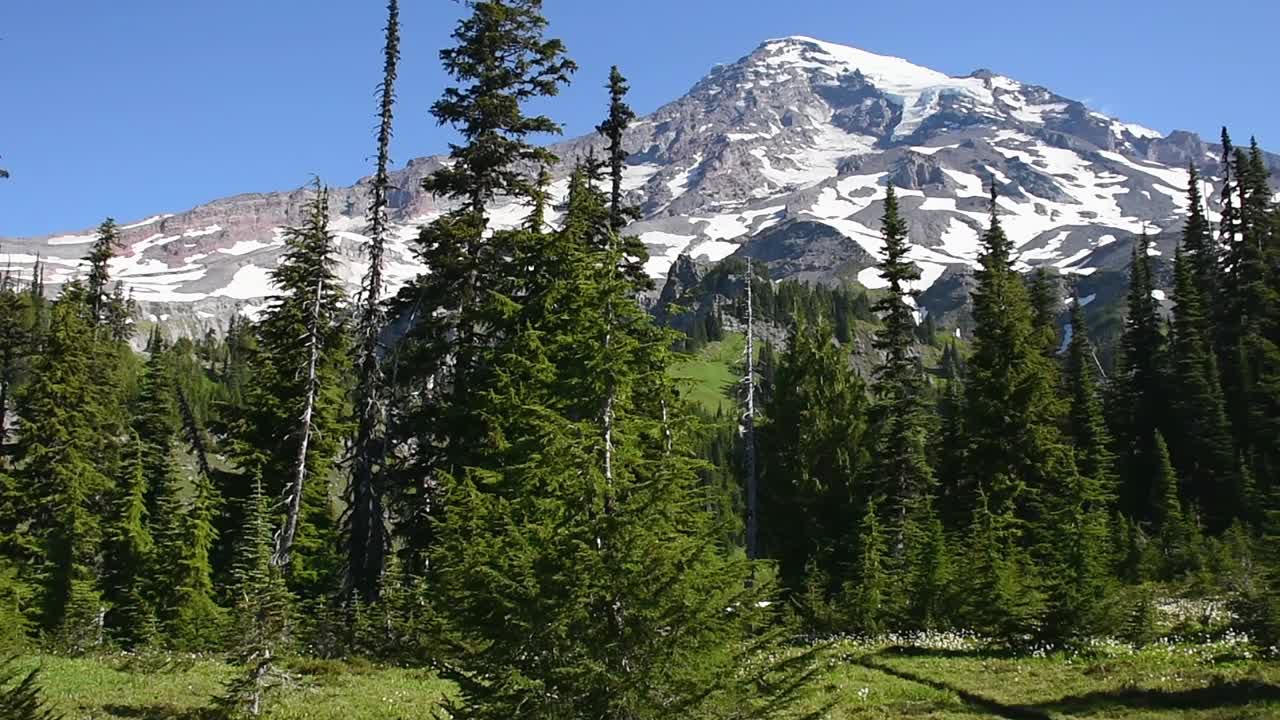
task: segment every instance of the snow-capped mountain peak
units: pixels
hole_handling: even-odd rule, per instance
[[[903,118],[891,132],[891,137],[907,136],[939,108],[941,99],[949,96],[966,100],[978,108],[989,110],[994,108],[995,98],[991,88],[980,77],[955,78],[897,57],[875,54],[853,47],[831,43],[804,36],[792,36],[766,42],[757,52],[765,66],[807,68],[831,76],[831,85],[838,85],[845,75],[858,74],[902,109]],[[1017,87],[1016,83],[1003,79],[1007,86]]]
[[[1048,89],[982,70],[956,78],[905,60],[797,35],[765,42],[740,60],[714,68],[685,95],[636,121],[623,138],[630,155],[623,185],[644,216],[628,229],[649,246],[648,272],[663,278],[680,254],[711,262],[741,252],[768,263],[774,276],[824,281],[853,278],[872,288],[883,283],[873,267],[880,253],[879,226],[885,185],[894,184],[911,231],[912,258],[922,269],[923,306],[964,302],[956,282],[971,270],[988,213],[988,187],[996,183],[1003,224],[1019,250],[1021,266],[1047,265],[1082,279],[1124,268],[1130,239],[1139,232],[1180,227],[1184,212],[1188,164],[1196,165],[1209,186],[1218,172],[1217,149],[1189,132],[1161,133],[1104,115]],[[184,212],[122,225],[126,248],[112,265],[150,316],[192,333],[223,322],[228,313],[261,307],[270,293],[269,273],[282,250],[281,228],[299,223],[306,190],[230,197]],[[443,157],[417,158],[395,173],[388,275],[391,290],[422,270],[410,247],[418,228],[449,207],[419,190],[421,179],[446,162]],[[4,240],[1,260],[20,273],[43,255],[52,286],[77,274],[92,230],[67,235]],[[367,178],[351,187],[331,187],[332,227],[340,243],[342,278],[355,287],[365,269],[363,215],[370,196]],[[564,196],[573,163],[604,146],[601,137],[591,135],[552,146],[562,162],[553,171],[552,196]],[[530,211],[525,203],[499,202],[491,209],[491,227],[515,227]]]

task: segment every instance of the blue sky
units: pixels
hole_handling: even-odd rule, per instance
[[[380,0],[221,0],[217,2],[138,0],[12,0],[0,4],[0,162],[14,177],[0,183],[0,236],[22,236],[88,227],[110,214],[123,222],[185,209],[227,194],[295,188],[315,174],[330,184],[347,184],[369,172],[384,9]],[[1075,2],[915,0],[545,0],[552,35],[562,37],[581,68],[572,87],[541,108],[565,124],[568,136],[589,131],[604,108],[602,84],[610,64],[618,63],[633,82],[632,104],[643,113],[681,95],[716,63],[735,61],[767,38],[803,34],[897,56],[956,75],[985,67],[1086,102],[1104,112],[1163,131],[1187,129],[1214,136],[1225,122],[1239,139],[1256,133],[1266,147],[1280,147],[1280,103],[1274,90],[1280,3],[1260,0],[1120,0]],[[442,151],[451,136],[428,116],[428,108],[446,82],[436,59],[463,7],[452,0],[401,0],[404,39],[393,155],[397,162]]]

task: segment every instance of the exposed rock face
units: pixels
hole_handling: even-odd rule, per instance
[[[939,282],[957,284],[976,260],[979,236],[988,219],[987,192],[993,182],[1000,191],[999,213],[1025,267],[1047,265],[1079,279],[1123,266],[1132,237],[1143,231],[1175,230],[1185,211],[1186,167],[1194,163],[1210,186],[1219,174],[1217,147],[1188,132],[1160,133],[1108,117],[1050,91],[984,70],[954,78],[903,60],[799,36],[765,42],[742,60],[715,68],[683,97],[636,121],[624,140],[632,154],[626,172],[627,196],[644,214],[630,229],[650,247],[649,273],[665,278],[682,255],[710,262],[741,252],[768,262],[774,278],[797,277],[820,282],[852,277],[873,288],[883,284],[872,267],[880,251],[879,231],[884,185],[897,185],[925,290]],[[221,325],[231,312],[260,309],[271,291],[268,275],[282,249],[281,227],[300,222],[306,190],[233,196],[180,213],[125,225],[126,248],[112,267],[150,316],[186,333]],[[394,174],[387,276],[389,292],[423,270],[411,249],[417,228],[449,207],[419,190],[420,181],[444,161],[440,157],[415,159]],[[365,269],[363,213],[369,198],[368,180],[331,189],[332,227],[341,241],[341,276],[354,289]],[[43,255],[52,286],[81,272],[78,261],[93,238],[91,229],[65,236],[1,240],[9,265],[21,271]],[[602,152],[602,139],[588,135],[553,146],[563,162],[553,170],[552,195],[565,195],[571,164],[590,151]],[[529,208],[501,202],[491,210],[492,225],[507,228],[522,221]],[[940,288],[921,299],[937,313],[953,312],[964,294]],[[1171,257],[1170,233],[1164,233],[1158,250]],[[1280,157],[1267,155],[1273,169],[1280,172]]]

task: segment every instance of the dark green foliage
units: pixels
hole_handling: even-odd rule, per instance
[[[842,568],[853,560],[852,535],[858,507],[858,478],[867,468],[872,443],[867,429],[867,399],[864,384],[849,365],[847,351],[832,342],[830,327],[801,325],[792,332],[785,352],[779,357],[771,392],[758,433],[761,464],[761,528],[765,555],[778,561],[782,586],[793,593],[802,589],[806,567],[816,566],[832,583],[823,590],[829,598],[840,591]]]
[[[1006,513],[998,514],[991,511],[985,492],[980,491],[976,499],[961,558],[965,571],[959,582],[956,613],[961,626],[1008,643],[1017,643],[1040,632],[1040,621],[1044,611],[1044,598],[1039,588],[1029,554],[1020,547],[1020,535],[1015,520]]]
[[[382,573],[391,545],[386,523],[384,495],[386,391],[380,360],[382,350],[380,337],[385,325],[383,268],[391,182],[389,174],[389,149],[392,132],[394,89],[399,59],[399,0],[389,0],[384,49],[384,70],[380,90],[377,162],[369,210],[369,267],[363,280],[359,305],[359,320],[355,332],[358,351],[354,400],[355,420],[350,476],[345,495],[348,506],[342,527],[342,537],[346,552],[343,590],[346,595],[373,601],[378,597]]]
[[[280,568],[273,562],[273,525],[267,498],[261,482],[254,482],[244,513],[245,522],[232,573],[234,584],[231,636],[234,646],[229,659],[243,670],[228,682],[223,695],[215,699],[217,707],[228,716],[259,715],[270,694],[288,683],[290,678],[278,665],[280,654],[290,647],[293,602]]]
[[[28,645],[32,624],[28,616],[29,607],[35,594],[34,589],[23,578],[22,568],[8,557],[0,556],[0,645],[16,652],[23,649]]]
[[[1071,303],[1071,338],[1065,364],[1065,382],[1070,405],[1068,416],[1068,433],[1074,447],[1076,465],[1078,474],[1095,482],[1097,491],[1113,498],[1117,490],[1115,457],[1111,449],[1112,441],[1104,416],[1101,400],[1097,388],[1097,380],[1100,370],[1096,355],[1091,344],[1083,306],[1077,294]]]
[[[1175,260],[1175,304],[1170,336],[1170,381],[1178,390],[1170,400],[1174,415],[1175,463],[1189,499],[1208,515],[1210,528],[1215,532],[1225,530],[1244,510],[1243,499],[1236,497],[1235,462],[1229,425],[1221,392],[1216,362],[1208,335],[1208,322],[1191,260],[1180,247]],[[1195,218],[1197,212],[1193,204],[1192,217],[1189,221],[1183,247],[1206,243],[1207,237],[1191,241],[1190,234],[1195,227],[1202,233],[1204,222]]]
[[[1236,148],[1232,167],[1238,204],[1238,232],[1226,249],[1221,304],[1226,308],[1219,333],[1219,359],[1226,403],[1239,453],[1244,457],[1254,478],[1274,478],[1280,467],[1280,385],[1280,236],[1276,210],[1272,207],[1269,177],[1261,152],[1255,140],[1248,152]]]
[[[112,299],[108,294],[109,272],[108,263],[122,245],[118,227],[112,218],[107,218],[99,227],[96,237],[88,254],[85,258],[89,266],[89,270],[85,288],[91,322],[95,325],[107,324],[110,318]]]
[[[533,0],[472,0],[442,60],[456,82],[432,112],[460,133],[451,160],[424,183],[454,207],[419,233],[418,255],[432,269],[384,305],[383,253],[395,196],[388,157],[399,46],[399,2],[390,0],[379,99],[378,158],[368,206],[370,267],[354,305],[341,294],[325,192],[318,186],[272,277],[279,291],[260,316],[171,344],[153,327],[143,360],[126,346],[137,329],[128,289],[108,273],[121,231],[108,219],[85,259],[89,274],[46,306],[42,278],[0,277],[0,427],[0,505],[0,645],[89,653],[112,643],[129,650],[229,651],[239,670],[216,703],[225,714],[263,714],[270,694],[293,684],[280,658],[298,653],[430,666],[457,684],[448,711],[455,718],[787,718],[815,667],[813,655],[781,642],[783,635],[963,628],[1015,649],[1037,641],[1061,647],[1115,635],[1143,645],[1156,639],[1159,604],[1172,595],[1234,597],[1237,623],[1266,647],[1280,639],[1280,221],[1261,149],[1224,146],[1223,223],[1215,242],[1194,166],[1188,188],[1189,212],[1172,272],[1172,303],[1164,306],[1151,237],[1138,238],[1114,373],[1102,372],[1120,319],[1072,299],[1069,336],[1059,344],[1061,279],[1044,271],[1021,277],[995,201],[974,280],[972,327],[953,338],[910,288],[919,280],[893,186],[885,197],[883,290],[772,281],[765,264],[740,255],[710,266],[684,258],[649,314],[636,299],[647,288],[644,244],[621,233],[637,215],[623,187],[632,112],[626,79],[613,67],[601,136],[568,178],[568,201],[551,208],[559,162],[535,142],[560,127],[525,108],[557,93],[573,69]],[[757,438],[726,387],[718,412],[701,411],[671,376],[674,349],[733,342],[749,309],[761,348],[747,383],[764,409]],[[0,669],[0,716],[43,717],[33,676]],[[485,212],[493,201],[527,203],[532,212],[517,228],[493,231]],[[332,490],[344,441],[353,460],[340,523]],[[756,496],[763,546],[742,547],[748,498]],[[709,352],[680,364],[730,363]],[[744,492],[758,466],[761,495]]]
[[[993,196],[991,226],[983,240],[983,252],[973,299],[975,324],[973,350],[965,372],[967,448],[965,459],[971,492],[982,489],[990,513],[998,518],[1020,517],[1034,522],[1038,505],[1075,470],[1060,432],[1065,409],[1058,397],[1056,369],[1044,353],[1043,338],[1035,331],[1031,307],[1024,284],[1012,269],[1011,246],[1000,225]]]
[[[844,588],[846,611],[852,628],[867,634],[875,634],[883,629],[889,610],[888,606],[889,580],[886,565],[886,539],[880,528],[879,511],[875,498],[868,495],[862,502],[862,509],[857,522],[852,561],[852,576]]]
[[[1175,577],[1190,569],[1195,554],[1193,519],[1188,517],[1180,498],[1177,477],[1171,461],[1168,447],[1162,435],[1157,432],[1151,439],[1150,455],[1156,459],[1153,467],[1155,474],[1151,479],[1151,506],[1156,510],[1153,519],[1160,556],[1160,569],[1166,578]]]
[[[0,443],[8,441],[10,414],[13,404],[13,391],[19,381],[25,378],[40,330],[37,324],[38,303],[42,303],[42,299],[19,287],[18,280],[6,274],[0,281]]]
[[[33,367],[33,381],[21,392],[17,447],[17,477],[25,489],[11,508],[28,522],[18,543],[25,568],[42,588],[43,625],[58,630],[69,644],[79,649],[95,643],[100,635],[99,610],[96,587],[103,517],[109,503],[112,484],[103,464],[111,460],[102,430],[108,426],[110,396],[94,385],[95,337],[88,324],[84,288],[72,282],[54,305],[42,353]]]
[[[147,635],[155,628],[156,619],[152,599],[152,571],[154,567],[154,546],[146,495],[147,487],[142,441],[135,431],[125,468],[125,474],[119,483],[111,525],[107,534],[107,562],[103,572],[106,595],[112,606],[106,617],[107,627],[127,647],[147,644],[155,639]]]
[[[1068,474],[1050,501],[1047,518],[1049,543],[1045,560],[1046,617],[1041,632],[1045,637],[1059,641],[1104,636],[1115,629],[1111,603],[1113,590],[1109,564],[1110,558],[1109,495],[1095,477],[1082,473]]]
[[[675,402],[674,384],[668,377],[670,334],[655,329],[634,301],[605,197],[589,183],[591,168],[579,166],[572,179],[562,230],[509,236],[516,259],[528,265],[517,286],[491,295],[486,308],[507,330],[491,336],[476,358],[492,380],[468,398],[486,440],[471,450],[469,466],[439,477],[447,492],[436,541],[430,548],[433,608],[443,622],[451,645],[439,660],[461,691],[448,712],[465,718],[664,717],[778,717],[791,697],[786,680],[767,695],[757,691],[756,674],[779,666],[761,660],[756,635],[768,623],[764,582],[745,585],[752,565],[725,552],[690,450],[690,422]]]
[[[546,116],[525,116],[521,107],[528,98],[555,96],[577,66],[565,57],[562,41],[542,38],[547,23],[541,14],[541,0],[469,0],[470,15],[459,22],[453,34],[456,45],[439,52],[444,70],[460,84],[445,89],[442,98],[432,106],[432,113],[440,123],[456,126],[463,142],[450,146],[455,165],[441,169],[426,181],[423,188],[436,194],[466,200],[469,213],[482,214],[486,203],[500,195],[530,197],[533,188],[528,177],[517,168],[517,164],[551,165],[555,158],[549,152],[528,142],[529,135],[559,133],[559,125]]]
[[[900,578],[899,621],[903,626],[924,630],[951,626],[954,609],[954,584],[957,574],[951,547],[941,519],[935,511],[933,498],[927,497],[918,505],[912,517],[913,538],[906,556],[905,573]]]
[[[334,272],[336,245],[328,230],[327,192],[319,186],[309,202],[304,226],[286,231],[286,249],[272,275],[279,294],[273,297],[254,328],[257,346],[248,362],[252,371],[245,389],[245,404],[235,416],[230,452],[241,472],[241,489],[222,494],[231,498],[244,497],[244,485],[260,478],[270,494],[280,497],[284,521],[294,523],[283,528],[276,560],[286,566],[291,589],[306,597],[319,597],[331,591],[339,578],[341,562],[337,555],[337,524],[330,497],[330,486],[337,454],[346,431],[344,416],[349,343],[344,294]]]
[[[1115,370],[1111,378],[1108,412],[1123,481],[1119,494],[1120,506],[1127,515],[1140,520],[1151,520],[1151,507],[1146,503],[1153,493],[1150,483],[1158,473],[1158,458],[1152,455],[1151,437],[1158,431],[1162,431],[1168,421],[1167,341],[1163,332],[1158,303],[1153,294],[1155,288],[1150,253],[1150,238],[1144,233],[1134,245],[1130,270],[1128,309]]]
[[[888,284],[886,294],[872,306],[883,325],[874,338],[873,347],[883,356],[873,369],[875,403],[872,412],[875,441],[875,461],[870,471],[873,487],[869,489],[885,516],[886,538],[891,556],[900,561],[912,548],[907,547],[910,519],[932,491],[933,474],[927,458],[928,421],[923,368],[914,350],[915,319],[909,302],[918,295],[910,290],[910,283],[919,279],[919,270],[908,259],[907,227],[899,216],[893,185],[887,187],[882,227],[884,257],[878,267],[881,278]]]
[[[212,576],[213,572],[211,554],[216,536],[214,521],[220,510],[220,499],[210,479],[201,472],[194,477],[191,498],[181,517],[180,532],[181,547],[178,552],[165,556],[165,562],[172,563],[174,584],[172,590],[174,601],[168,612],[169,635],[176,646],[193,650],[215,648],[220,642],[225,623],[225,612],[216,604]]]
[[[395,392],[406,401],[394,420],[395,440],[412,447],[398,479],[394,503],[413,573],[422,569],[422,552],[431,544],[433,517],[441,508],[436,474],[459,471],[471,462],[468,454],[482,442],[483,425],[467,402],[491,381],[482,362],[486,348],[511,329],[508,321],[490,301],[494,293],[517,297],[525,271],[525,241],[542,233],[540,226],[486,236],[485,206],[497,196],[531,200],[535,206],[543,193],[523,168],[551,166],[556,157],[532,142],[535,135],[560,133],[560,126],[546,116],[525,114],[527,102],[556,95],[576,66],[564,56],[563,43],[542,37],[546,26],[539,0],[473,0],[467,3],[471,13],[459,22],[453,34],[456,46],[440,51],[444,69],[456,82],[431,109],[438,122],[455,127],[463,141],[451,146],[451,163],[424,180],[424,190],[459,201],[462,206],[422,229],[417,241],[418,256],[432,271],[418,278],[400,293],[400,308],[410,327],[397,352]]]
[[[1048,270],[1042,266],[1035,270],[1028,284],[1028,294],[1032,309],[1032,325],[1039,338],[1043,352],[1048,356],[1054,356],[1059,350],[1057,320],[1060,310],[1060,302],[1057,279],[1049,274]]]
[[[639,209],[625,204],[623,185],[623,173],[627,156],[623,143],[624,133],[635,118],[635,113],[625,101],[629,86],[616,65],[610,71],[608,86],[610,101],[608,118],[595,129],[608,140],[607,157],[610,187],[609,200],[609,223],[614,232],[620,234],[627,223],[640,217]],[[624,255],[625,274],[635,284],[637,291],[649,290],[654,285],[644,268],[648,255],[647,248],[638,237],[625,236],[620,238]]]
[[[24,673],[16,668],[16,658],[9,658],[0,663],[0,718],[7,720],[59,720],[62,716],[51,709],[46,701],[39,683],[39,668]]]
[[[1104,570],[1106,530],[1105,496],[1097,478],[1080,478],[1068,440],[1062,431],[1069,415],[1060,395],[1056,367],[1048,353],[1048,330],[1035,328],[1035,314],[1025,286],[1011,268],[1010,244],[999,223],[993,194],[991,227],[984,237],[974,301],[974,350],[966,369],[964,426],[967,442],[964,458],[967,486],[974,511],[969,527],[969,566],[975,568],[973,597],[991,597],[989,606],[969,606],[964,613],[987,630],[1009,641],[1032,631],[1062,638],[1065,621],[1054,620],[1061,615],[1078,618],[1092,611],[1081,606],[1100,601],[1099,576]],[[1071,542],[1064,546],[1064,533]]]

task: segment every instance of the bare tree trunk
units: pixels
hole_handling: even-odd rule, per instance
[[[743,418],[742,431],[744,443],[744,470],[746,477],[747,508],[746,529],[746,549],[748,558],[753,560],[759,557],[758,535],[759,531],[758,504],[758,492],[756,472],[755,433],[754,322],[752,287],[753,273],[751,260],[748,256],[746,263],[746,284],[747,318],[745,360],[745,374],[742,381],[745,392],[745,409]]]
[[[287,568],[299,521],[306,475],[307,455],[313,427],[312,419],[318,387],[317,375],[320,345],[319,330],[320,313],[323,296],[324,281],[323,276],[317,280],[314,306],[308,324],[306,337],[309,348],[309,356],[304,394],[303,414],[300,420],[301,432],[293,480],[287,489],[285,497],[286,514],[285,523],[276,536],[276,544],[272,560],[277,567]]]

